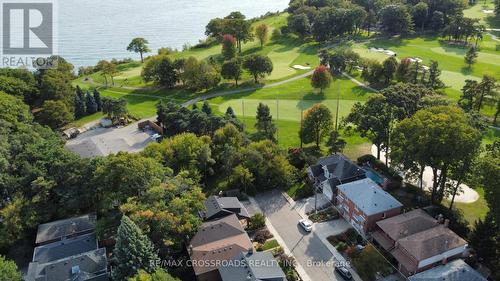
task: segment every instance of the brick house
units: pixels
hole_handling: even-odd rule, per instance
[[[381,221],[377,223],[377,230],[371,234],[374,240],[392,255],[398,262],[399,269],[404,275],[409,276],[429,269],[442,264],[446,264],[450,260],[462,257],[465,253],[467,249],[467,242],[452,231],[447,226],[447,220],[443,225],[422,210],[415,210],[410,212]]]
[[[395,216],[401,213],[403,205],[369,178],[368,178],[344,184],[338,186],[337,203],[337,207],[344,218],[352,224],[354,228],[363,235],[375,229],[376,223],[378,221]]]

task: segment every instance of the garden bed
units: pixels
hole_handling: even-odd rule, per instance
[[[338,219],[340,216],[337,210],[330,206],[323,210],[319,211],[316,214],[314,211],[309,215],[309,219],[315,223],[319,223],[328,221],[336,219]]]

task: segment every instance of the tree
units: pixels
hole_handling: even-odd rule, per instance
[[[113,253],[113,260],[115,264],[114,270],[112,272],[113,279],[118,280],[126,280],[136,274],[138,270],[142,269],[149,273],[154,272],[154,265],[158,258],[157,254],[150,240],[144,235],[139,227],[131,220],[127,216],[123,215],[118,229],[115,247]]]
[[[232,107],[230,106],[226,109],[225,116],[227,116],[231,118],[236,118],[236,116]]]
[[[266,75],[270,75],[273,70],[273,64],[270,58],[267,56],[259,55],[256,54],[248,56],[244,59],[243,66],[243,67],[251,73],[254,78],[255,83],[258,83],[258,78],[262,78]]]
[[[500,242],[499,237],[500,230],[498,225],[494,217],[491,212],[488,212],[485,218],[477,220],[474,224],[473,230],[470,234],[469,240],[471,246],[479,257],[481,262],[485,263],[489,268],[495,268],[494,261],[498,261],[500,254],[498,250],[500,246]]]
[[[470,69],[473,63],[474,64],[476,62],[478,54],[476,48],[472,47],[470,47],[467,51],[464,58],[465,63],[467,64]]]
[[[20,78],[7,76],[0,76],[0,90],[6,93],[14,96],[23,98],[26,103],[32,105],[38,97],[38,90],[35,84],[29,84]]]
[[[225,62],[222,64],[221,74],[224,79],[233,79],[235,80],[235,84],[238,85],[238,82],[241,77],[242,73],[242,64],[240,59],[236,58],[235,58]]]
[[[232,12],[231,14],[224,18],[223,28],[226,33],[231,34],[236,38],[237,42],[237,46],[239,50],[240,54],[242,50],[242,43],[247,42],[253,39],[252,27],[250,21],[245,20],[245,16],[239,12]]]
[[[342,152],[347,144],[345,140],[340,138],[340,136],[339,132],[334,130],[330,134],[327,144],[329,148],[329,153],[331,154],[342,153]]]
[[[40,113],[39,119],[43,124],[47,125],[53,129],[57,129],[67,124],[72,121],[73,121],[74,117],[72,113],[67,107],[65,103],[61,101],[48,100],[44,102],[42,106],[43,110]]]
[[[250,219],[249,225],[249,229],[254,230],[256,230],[262,228],[266,225],[265,220],[265,216],[261,213],[255,213]]]
[[[127,51],[132,52],[139,53],[141,58],[141,62],[144,62],[143,54],[146,53],[151,52],[150,48],[148,46],[149,42],[146,39],[142,38],[134,38],[130,43],[127,48]]]
[[[209,101],[204,101],[202,107],[202,112],[207,113],[205,114],[210,115],[212,114],[212,110],[208,102]]]
[[[497,119],[500,113],[500,98],[497,98],[496,105],[496,110],[494,116],[493,122],[492,122],[494,126],[497,124]]]
[[[95,100],[93,93],[89,92],[87,92],[85,98],[87,99],[85,100],[86,106],[86,113],[88,114],[92,114],[97,112],[98,106]]]
[[[260,135],[264,138],[272,140],[275,140],[276,127],[273,123],[272,118],[269,107],[263,103],[259,103],[257,110],[256,117],[257,121],[256,122],[255,127]]]
[[[434,11],[431,17],[430,23],[430,27],[431,27],[433,31],[437,32],[441,30],[444,27],[445,23],[444,17],[444,13],[440,11]]]
[[[222,45],[222,56],[223,56],[225,60],[229,60],[233,59],[236,55],[237,50],[236,49],[236,44],[237,44],[236,40],[233,35],[229,34],[227,34],[223,36]]]
[[[172,277],[168,272],[161,268],[157,268],[155,272],[151,273],[151,274],[143,270],[139,270],[138,274],[133,277],[128,279],[128,281],[179,281],[179,279]]]
[[[355,265],[358,270],[359,274],[363,280],[375,280],[378,273],[385,275],[390,273],[389,267],[387,266],[387,262],[383,256],[376,250],[372,244],[369,244],[357,255],[352,258]]]
[[[17,265],[12,261],[6,259],[2,256],[0,254],[0,280],[5,281],[21,281],[22,279],[22,273],[18,271]]]
[[[420,27],[422,32],[424,31],[424,28],[427,21],[429,10],[427,3],[423,2],[418,2],[412,9],[413,21],[416,25]]]
[[[330,86],[332,79],[330,72],[330,71],[326,66],[322,65],[321,65],[316,68],[316,69],[313,74],[311,79],[311,83],[314,88],[319,88],[320,90],[320,94],[322,94],[324,89],[328,88]]]
[[[381,94],[386,98],[386,102],[393,108],[393,115],[396,119],[401,120],[408,118],[412,116],[419,110],[425,107],[424,98],[433,98],[439,95],[432,90],[422,85],[405,83],[398,83],[398,84],[389,86],[381,91]]]
[[[102,112],[107,115],[109,119],[117,120],[121,118],[126,118],[128,115],[127,102],[125,99],[121,98],[117,99],[108,97],[103,97],[102,100]]]
[[[189,242],[190,237],[193,237],[196,233],[197,229],[202,223],[199,213],[204,211],[204,202],[206,198],[198,184],[193,180],[188,178],[187,172],[173,177],[169,177],[160,184],[153,185],[146,190],[142,195],[129,198],[126,203],[121,206],[120,210],[131,218],[151,239],[158,248],[162,249],[166,247],[175,251],[181,250],[184,244]]]
[[[500,192],[499,188],[500,178],[500,141],[496,141],[492,144],[487,146],[485,153],[480,159],[478,164],[478,168],[476,174],[478,182],[482,185],[485,191],[485,198],[491,213],[491,214],[496,222],[500,222],[500,207],[498,203],[500,199]]]
[[[97,107],[97,112],[101,112],[102,110],[102,102],[100,92],[96,89],[94,89],[93,92],[94,99],[96,103]]]
[[[168,88],[173,88],[179,79],[175,64],[168,56],[160,55],[149,58],[146,62],[143,68],[141,75],[146,82],[152,81],[158,85]]]
[[[75,107],[74,110],[75,114],[74,115],[76,119],[78,119],[86,115],[86,102],[82,95],[78,93],[78,90],[77,93],[75,96],[74,107]]]
[[[482,81],[479,83],[478,87],[479,95],[477,99],[477,110],[480,111],[482,107],[484,98],[487,96],[495,96],[496,94],[495,92],[498,87],[496,83],[496,79],[492,76],[485,74],[483,77]]]
[[[300,136],[304,143],[310,143],[315,142],[317,148],[319,149],[321,141],[331,132],[332,128],[332,116],[330,110],[324,105],[320,104],[316,104],[305,113],[304,119],[302,127],[300,131]]]
[[[228,180],[228,187],[234,189],[242,189],[246,194],[253,193],[254,193],[254,187],[253,183],[255,179],[254,178],[253,174],[249,171],[250,170],[242,165],[237,165],[233,170]]]
[[[380,23],[385,31],[389,33],[398,34],[407,34],[413,32],[413,23],[412,18],[405,5],[399,4],[390,4],[382,8],[379,13]]]
[[[464,111],[468,112],[474,109],[476,101],[480,94],[480,90],[478,81],[468,79],[466,81],[465,79],[465,84],[462,89],[462,94],[459,99],[458,104]]]
[[[441,70],[439,69],[439,65],[437,61],[433,60],[431,60],[431,62],[429,70],[429,76],[427,84],[427,86],[433,89],[442,88],[445,84],[440,80]]]
[[[383,61],[383,74],[385,78],[385,85],[388,86],[393,77],[396,72],[398,65],[398,63],[395,57],[393,56],[392,56]]]
[[[378,94],[371,96],[365,104],[356,103],[351,110],[351,112],[345,120],[356,125],[356,130],[364,137],[368,137],[377,148],[377,159],[380,159],[380,153],[384,145],[387,151],[388,149],[388,141],[390,133],[390,125],[393,120],[392,110],[385,96]]]
[[[452,165],[460,161],[467,161],[465,155],[468,155],[471,148],[473,148],[480,134],[477,130],[470,125],[470,122],[462,110],[458,107],[446,106],[437,106],[418,111],[415,115],[398,123],[391,138],[392,145],[391,152],[392,161],[397,165],[401,165],[405,168],[413,167],[418,165],[421,169],[426,166],[430,166],[433,173],[433,185],[431,191],[431,200],[434,204],[440,202],[444,196],[446,184],[448,180],[450,169]]]
[[[311,33],[311,25],[308,16],[305,14],[293,14],[289,16],[288,16],[287,20],[288,22],[288,26],[292,31],[293,32],[297,34],[303,38],[307,36]]]
[[[256,31],[255,32],[258,39],[262,48],[264,44],[268,41],[269,37],[269,27],[265,24],[261,24],[256,27]]]
[[[209,89],[218,85],[221,79],[219,74],[213,65],[203,60],[201,62],[194,57],[190,57],[184,62],[183,72],[181,75],[181,77],[187,87],[196,90]]]

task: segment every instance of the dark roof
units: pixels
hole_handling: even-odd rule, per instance
[[[486,281],[486,279],[461,259],[457,259],[444,265],[439,266],[425,271],[409,277],[409,281]]]
[[[45,263],[65,258],[71,256],[76,255],[94,250],[98,248],[97,239],[95,234],[89,234],[67,239],[44,245],[36,247],[33,254],[33,262]]]
[[[321,165],[322,167],[326,167],[330,174],[332,174],[334,178],[338,178],[342,182],[349,179],[354,178],[362,178],[366,177],[365,171],[358,166],[348,158],[342,154],[336,154],[332,155],[318,159],[318,164],[316,165]]]
[[[223,281],[287,281],[286,277],[279,265],[270,252],[242,252],[233,258],[232,262],[228,262],[226,266],[219,267],[219,272]]]
[[[196,275],[198,275],[215,270],[217,270],[217,264],[209,261],[219,262],[225,260],[229,260],[240,252],[253,249],[253,245],[240,223],[236,215],[234,214],[217,220],[206,222],[201,225],[196,234],[191,241],[188,249],[191,260],[200,261],[206,261],[205,264],[201,262],[192,265]]]
[[[236,214],[240,218],[249,218],[250,216],[245,208],[239,200],[235,197],[226,197],[210,196],[205,202],[206,211],[201,215],[206,219],[210,219],[217,215],[221,214],[226,215]]]
[[[324,172],[321,164],[317,164],[315,165],[311,165],[309,168],[313,177],[317,177],[323,174],[324,174]]]
[[[396,241],[400,239],[431,228],[437,226],[437,221],[429,215],[424,211],[420,209],[416,209],[406,213],[402,214],[380,221],[376,223],[380,229],[384,232],[394,241]]]
[[[70,236],[95,230],[96,222],[96,216],[92,214],[88,214],[82,216],[73,218],[55,221],[39,225],[36,240],[36,244],[40,244],[45,242],[57,240]]]
[[[26,277],[26,281],[97,281],[103,281],[108,280],[107,275],[107,269],[106,250],[102,248],[77,255],[51,262],[45,263],[33,262],[29,264],[28,273]]]

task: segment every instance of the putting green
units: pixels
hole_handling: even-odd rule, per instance
[[[443,70],[440,77],[443,83],[451,88],[458,90],[461,90],[462,88],[465,84],[465,80],[472,80],[481,81],[481,78],[476,76],[461,74],[463,73],[454,72]]]
[[[259,102],[268,105],[274,120],[279,119],[279,120],[300,121],[301,117],[301,112],[307,110],[316,104],[319,103],[326,105],[331,111],[333,116],[335,117],[337,100],[325,100],[321,101],[309,100],[275,100],[241,99],[233,99],[235,100],[230,100],[219,105],[219,110],[224,113],[230,105],[237,116],[255,116]],[[339,100],[339,118],[344,117],[349,114],[353,105],[358,101],[350,100]]]
[[[277,48],[268,53],[269,58],[273,61],[274,70],[268,78],[268,79],[273,80],[281,79],[281,78],[295,74],[296,70],[290,67],[294,60],[298,58],[300,54],[300,48],[296,47],[297,48],[290,49],[287,47],[284,46]]]

